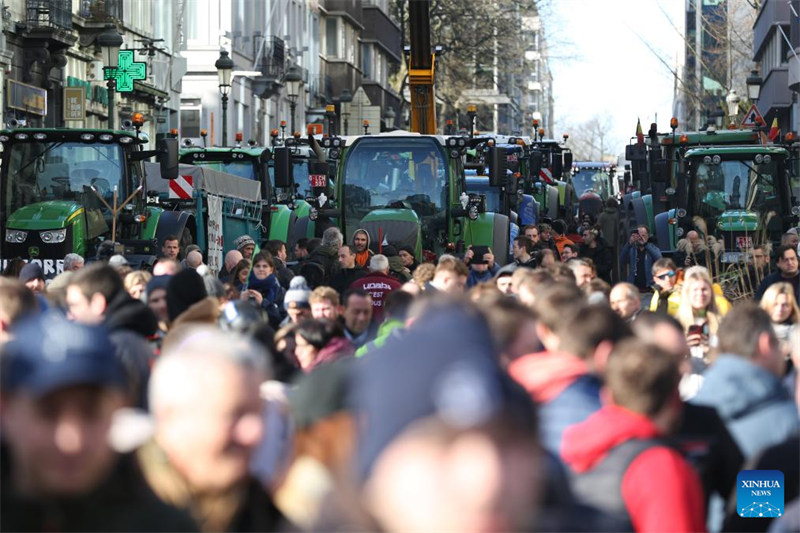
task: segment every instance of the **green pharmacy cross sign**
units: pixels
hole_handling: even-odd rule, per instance
[[[104,70],[104,79],[108,80],[112,79],[116,80],[116,90],[119,92],[132,92],[134,88],[134,80],[142,80],[146,79],[146,62],[134,62],[134,51],[130,50],[121,50],[118,54],[118,67],[106,67]]]

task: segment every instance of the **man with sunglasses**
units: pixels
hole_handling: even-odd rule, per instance
[[[653,263],[652,270],[654,286],[655,290],[648,309],[652,312],[666,315],[675,316],[680,302],[680,291],[677,286],[677,268],[675,263],[670,258],[662,258],[657,260]]]

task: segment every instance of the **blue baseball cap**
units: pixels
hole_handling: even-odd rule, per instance
[[[126,388],[126,374],[107,332],[104,327],[83,325],[68,320],[58,313],[46,312],[22,322],[13,329],[14,338],[2,348],[2,387],[9,392],[23,390],[40,397],[64,388],[77,385],[96,385],[114,388]]]

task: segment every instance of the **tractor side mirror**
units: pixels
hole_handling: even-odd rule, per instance
[[[292,188],[294,180],[293,179],[293,167],[291,161],[291,152],[289,148],[285,147],[276,147],[274,150],[274,180],[276,188]]]
[[[174,138],[161,138],[158,143],[157,150],[159,152],[157,158],[160,164],[160,174],[163,179],[177,179],[179,171],[178,146],[178,140]]]

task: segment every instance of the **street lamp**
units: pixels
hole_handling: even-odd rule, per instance
[[[229,56],[229,52],[224,49],[220,51],[220,56],[215,63],[215,67],[218,71],[219,83],[219,90],[221,95],[222,117],[222,147],[227,147],[227,126],[228,128],[227,113],[228,95],[231,88],[232,75],[234,67],[234,62]]]
[[[344,131],[344,135],[348,135],[349,106],[353,99],[353,96],[349,89],[345,88],[344,87],[339,98],[340,104],[340,112],[342,116],[343,120]],[[345,108],[345,103],[347,105]]]
[[[388,107],[386,111],[384,116],[387,130],[393,130],[395,126],[396,113],[392,107]]]
[[[336,115],[335,108],[335,104],[327,104],[325,107],[325,115],[328,120],[328,135],[331,136],[337,135],[336,134],[334,126]]]
[[[103,56],[104,70],[108,78],[107,82],[108,102],[108,121],[109,129],[114,129],[115,102],[114,96],[116,88],[116,71],[119,52],[120,48],[123,43],[123,37],[113,24],[107,24],[104,31],[97,36],[96,42],[101,48]]]
[[[763,80],[759,75],[757,70],[751,70],[751,74],[746,78],[746,82],[748,94],[748,97],[751,102],[757,101],[759,99],[761,87]]]
[[[295,113],[297,100],[301,92],[303,82],[301,69],[296,65],[292,65],[288,70],[284,78],[286,86],[287,92],[286,96],[290,103],[291,123],[290,121],[292,135],[296,131],[295,124]]]
[[[730,124],[729,128],[735,125],[735,121],[738,114],[738,110],[740,99],[739,95],[732,88],[726,97],[726,104],[728,108],[728,114],[730,118]]]

